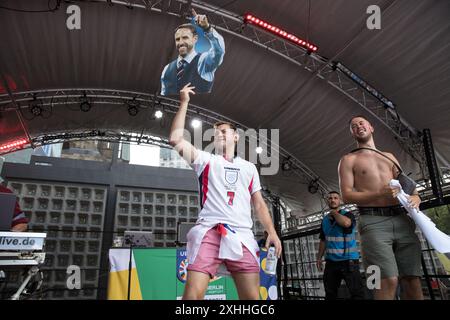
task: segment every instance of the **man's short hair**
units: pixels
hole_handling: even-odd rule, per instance
[[[216,129],[220,126],[224,124],[229,125],[229,127],[235,131],[237,130],[236,126],[233,123],[225,121],[219,121],[214,124],[213,128]]]
[[[337,194],[340,198],[340,193],[337,191],[333,190],[329,192],[328,195],[328,196],[332,194]]]
[[[358,118],[362,118],[368,122],[370,124],[372,123],[367,119],[368,118],[362,115],[357,115],[352,117],[351,117],[348,123],[348,125],[350,125],[353,119]]]
[[[186,23],[186,24],[179,25],[175,30],[174,33],[175,33],[180,29],[188,29],[192,32],[194,36],[198,34],[197,33],[196,29],[194,25],[190,23]]]

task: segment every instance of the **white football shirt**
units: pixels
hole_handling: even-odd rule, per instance
[[[197,174],[199,180],[201,209],[198,221],[203,221],[223,223],[238,227],[251,228],[253,224],[251,216],[251,195],[261,189],[259,174],[254,164],[239,157],[235,157],[231,163],[222,156],[198,150],[199,154],[191,166]]]

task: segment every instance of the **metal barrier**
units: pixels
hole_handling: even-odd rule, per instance
[[[285,300],[296,299],[325,299],[323,284],[323,273],[318,270],[316,266],[316,260],[318,240],[317,236],[320,232],[320,228],[296,234],[291,234],[282,238],[283,248],[288,249],[283,254],[281,271],[279,275],[280,285],[281,299]],[[445,270],[439,273],[438,268],[444,270],[443,266],[438,266],[439,260],[434,254],[435,250],[431,248],[426,240],[422,238],[422,270],[423,268],[422,285],[425,299],[436,300],[449,300],[450,288],[450,275],[444,274]],[[365,271],[361,268],[361,274],[363,279],[363,283],[366,283]],[[371,292],[367,289],[368,297],[371,297]]]

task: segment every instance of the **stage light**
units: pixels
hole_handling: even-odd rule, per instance
[[[31,113],[35,116],[40,116],[42,113],[42,109],[39,105],[35,104],[37,105],[32,105],[31,110],[30,108]]]
[[[82,99],[81,97],[81,102],[79,107],[82,112],[89,112],[91,109],[91,105],[87,97],[86,92],[84,92]]]
[[[161,119],[163,116],[163,112],[160,110],[156,110],[158,111],[155,111],[154,115],[156,119]]]
[[[282,166],[281,167],[283,171],[288,171],[292,169],[292,164],[290,158],[291,157],[284,159],[282,163]]]
[[[255,149],[255,150],[257,154],[261,154],[263,152],[263,148],[259,146]]]
[[[319,188],[318,181],[317,183],[318,179],[317,177],[316,179],[310,182],[308,186],[308,191],[312,194],[318,193],[317,192]]]
[[[200,127],[201,125],[201,121],[197,119],[193,119],[191,122],[191,126],[195,129]]]
[[[137,107],[133,105],[129,105],[128,108],[128,112],[130,116],[135,116],[137,115],[139,111]]]
[[[19,139],[19,140],[8,143],[0,146],[0,151],[6,150],[17,147],[20,147],[28,143],[29,142],[25,139]]]
[[[305,47],[309,50],[313,52],[317,51],[318,47],[299,38],[291,34],[279,27],[270,24],[260,18],[255,17],[251,14],[245,14],[244,17],[244,23],[249,23],[261,28],[267,31],[283,38],[295,44]]]
[[[87,101],[83,101],[80,105],[80,110],[84,112],[89,112],[91,108],[91,104],[86,100]]]
[[[127,102],[128,108],[128,114],[131,116],[136,116],[138,114],[139,110],[139,105],[135,98],[133,98],[132,101]]]

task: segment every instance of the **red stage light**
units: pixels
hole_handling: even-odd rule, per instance
[[[250,14],[246,14],[244,17],[244,23],[249,23],[254,24],[264,29],[269,32],[273,33],[286,39],[296,44],[303,46],[312,51],[317,51],[318,49],[317,47],[301,39],[300,39],[293,35],[280,28],[270,24],[261,19],[254,16]]]
[[[21,139],[19,140],[5,144],[0,146],[0,150],[4,150],[19,146],[21,146],[28,143],[29,142],[25,139]]]

